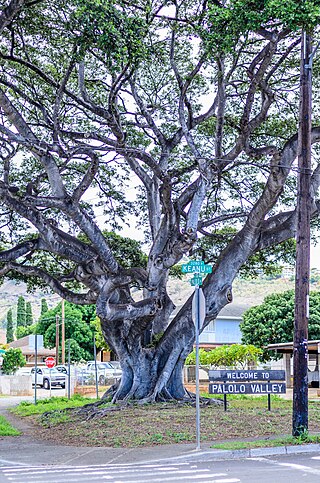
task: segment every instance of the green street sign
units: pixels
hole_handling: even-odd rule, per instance
[[[200,267],[198,268],[200,268],[199,273],[203,273],[205,274],[212,273],[212,266],[210,265],[204,265]]]
[[[182,273],[192,273],[196,271],[192,266],[188,264],[185,264],[181,266]]]
[[[193,266],[201,266],[205,265],[204,261],[202,260],[192,260],[188,262],[188,265]]]
[[[194,276],[190,281],[191,285],[194,286],[201,286],[202,284],[202,277],[198,277]]]
[[[182,264],[181,269],[182,273],[194,273],[205,274],[212,273],[212,266],[208,264],[207,265],[202,261],[192,261],[187,264]]]

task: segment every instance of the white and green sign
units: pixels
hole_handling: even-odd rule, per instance
[[[194,286],[198,286],[202,285],[202,277],[200,276],[194,275],[192,279],[190,281],[191,285]]]
[[[190,282],[192,286],[201,286],[202,284],[202,278],[203,276],[212,272],[212,266],[208,264],[205,264],[205,262],[201,260],[193,260],[185,264],[184,263],[181,267],[182,273],[189,273],[194,274],[193,278],[191,278]]]

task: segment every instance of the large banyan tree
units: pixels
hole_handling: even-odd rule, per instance
[[[174,305],[167,290],[169,271],[186,257],[200,257],[214,266],[203,285],[206,302],[206,317],[202,330],[232,298],[232,283],[239,271],[251,262],[269,264],[284,256],[296,229],[296,170],[299,90],[300,25],[313,26],[316,39],[319,2],[223,0],[136,0],[105,1],[93,0],[13,0],[3,3],[0,18],[0,171],[1,227],[0,276],[31,281],[33,285],[44,285],[74,304],[95,304],[106,341],[121,361],[124,376],[114,391],[114,401],[133,399],[148,401],[187,397],[182,380],[183,363],[193,346],[195,334],[190,299],[173,317]],[[116,256],[103,231],[120,230],[122,224],[136,223],[145,240],[148,261],[137,266]],[[316,224],[318,215],[317,192],[320,181],[317,144],[320,140],[319,113],[316,106],[313,113],[312,217]],[[316,87],[319,62],[314,58],[314,82]],[[142,295],[138,301],[132,297],[138,286]],[[315,107],[318,99],[318,89],[314,89]]]

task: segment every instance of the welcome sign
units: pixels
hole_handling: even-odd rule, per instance
[[[285,383],[272,383],[267,384],[261,383],[251,383],[249,384],[210,384],[209,391],[210,394],[258,394],[260,395],[286,393],[286,387]]]
[[[281,381],[285,381],[285,371],[268,370],[264,371],[256,370],[246,370],[242,371],[234,370],[214,370],[209,372],[209,394],[247,394],[266,395],[277,394],[286,392],[286,383]]]

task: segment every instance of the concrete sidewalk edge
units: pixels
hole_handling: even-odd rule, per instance
[[[97,447],[93,448],[53,446],[46,447],[38,444],[14,444],[11,446],[9,442],[6,454],[2,454],[0,461],[0,472],[2,466],[26,466],[30,467],[49,466],[69,467],[74,466],[78,467],[91,466],[128,466],[148,464],[176,464],[186,462],[196,462],[240,459],[261,458],[270,456],[299,454],[304,453],[320,453],[320,444],[307,444],[298,446],[281,446],[235,450],[227,450],[206,448],[201,450],[186,448],[182,445],[158,448],[160,447],[146,448],[116,449],[108,447]],[[9,457],[13,454],[15,455],[14,460]],[[0,443],[0,450],[5,448]],[[33,458],[35,450],[37,456]]]
[[[173,461],[186,459],[201,460],[207,460],[209,461],[225,459],[233,459],[254,458],[267,456],[291,454],[310,453],[320,452],[320,444],[304,444],[306,445],[286,446],[281,446],[257,448],[234,450],[210,449],[189,451],[183,454],[182,454],[168,458],[161,458],[154,460],[148,460],[148,462],[163,461]]]

